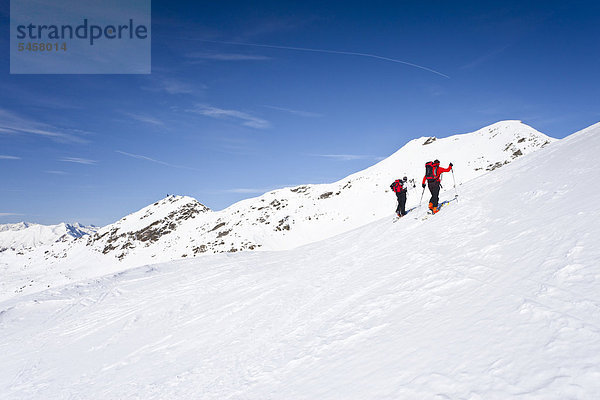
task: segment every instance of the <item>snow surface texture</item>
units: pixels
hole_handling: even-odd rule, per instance
[[[393,224],[390,216],[330,239],[286,251],[229,253],[138,268],[0,302],[0,398],[284,399],[596,399],[600,390],[600,261],[599,187],[588,183],[597,166],[590,162],[600,150],[600,123],[460,187],[460,198],[426,221],[406,217]]]
[[[0,268],[7,265],[7,277],[0,284],[0,299],[19,293],[32,292],[46,287],[142,265],[222,252],[235,252],[249,250],[285,250],[328,238],[394,214],[397,199],[388,187],[394,179],[407,175],[417,185],[408,192],[407,208],[416,206],[422,193],[420,184],[423,176],[425,162],[438,158],[444,166],[453,161],[455,167],[457,184],[473,179],[540,149],[555,140],[518,121],[503,121],[471,133],[452,136],[443,139],[423,138],[412,140],[390,157],[367,169],[330,184],[306,185],[272,191],[259,197],[241,201],[222,211],[213,212],[192,197],[170,196],[101,229],[94,235],[69,243],[58,243],[23,254],[0,253]],[[445,187],[452,190],[452,175],[443,174]]]

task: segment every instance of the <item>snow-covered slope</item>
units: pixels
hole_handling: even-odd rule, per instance
[[[460,199],[425,221],[408,217],[394,223],[388,217],[327,240],[287,251],[230,253],[139,268],[0,302],[0,392],[4,398],[283,399],[596,399],[600,389],[600,248],[596,243],[600,234],[599,187],[588,184],[596,166],[590,162],[600,150],[600,123],[460,187]]]
[[[437,158],[446,166],[451,160],[455,165],[457,185],[485,174],[539,149],[555,140],[518,121],[503,121],[474,132],[437,139],[433,137],[412,140],[391,156],[371,167],[331,184],[306,185],[272,191],[261,196],[239,202],[222,211],[212,211],[191,197],[171,196],[163,199],[98,230],[96,234],[68,243],[58,243],[23,254],[12,252],[0,253],[0,266],[5,265],[7,269],[6,277],[0,284],[0,298],[53,285],[141,265],[222,252],[232,253],[247,250],[284,250],[324,239],[370,223],[394,212],[396,200],[388,185],[394,180],[405,175],[417,185],[409,191],[407,204],[409,208],[417,204],[421,194],[420,181],[424,175],[424,162]],[[451,187],[452,175],[445,176],[446,188]]]
[[[15,224],[4,224],[0,225],[0,252],[8,250],[18,251],[29,250],[41,246],[51,244],[58,241],[69,241],[95,232],[97,228],[93,226],[85,226],[77,223],[73,224],[62,223],[55,225],[44,225],[23,222]]]

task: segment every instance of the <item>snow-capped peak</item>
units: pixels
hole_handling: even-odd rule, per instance
[[[470,133],[458,134],[444,138],[430,137],[423,137],[411,140],[403,147],[387,158],[365,171],[374,171],[383,173],[400,168],[408,168],[420,173],[425,162],[438,158],[445,165],[452,161],[462,182],[469,180],[485,171],[490,171],[500,167],[523,155],[533,152],[556,140],[517,120],[507,120],[498,122]]]
[[[178,229],[186,221],[195,219],[199,215],[212,212],[210,209],[191,197],[170,195],[144,208],[121,219],[115,223],[104,227],[89,239],[88,244],[102,250],[103,255],[119,250],[119,259],[123,258],[130,250],[142,244],[146,247]]]
[[[192,197],[186,196],[170,195],[129,215],[110,225],[104,227],[99,230],[97,234],[102,235],[107,232],[116,229],[126,232],[134,232],[147,227],[148,221],[155,222],[159,220],[172,221],[179,221],[194,217],[200,213],[210,212],[211,210]]]

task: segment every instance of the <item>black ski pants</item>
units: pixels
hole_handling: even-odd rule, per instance
[[[396,211],[397,214],[404,215],[406,214],[405,208],[406,200],[406,190],[402,190],[401,192],[396,192],[398,203],[398,205]]]
[[[431,195],[430,204],[431,202],[433,207],[438,207],[439,198],[440,186],[440,182],[436,180],[428,180],[428,185]]]

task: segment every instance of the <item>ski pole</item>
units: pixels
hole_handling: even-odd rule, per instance
[[[455,192],[455,197],[458,203],[458,195],[456,185],[454,171],[454,169],[452,169],[452,173],[454,186]]]
[[[418,214],[420,214],[421,205],[423,196],[424,195],[425,187],[423,187],[422,193],[419,203],[419,209],[417,213]]]

